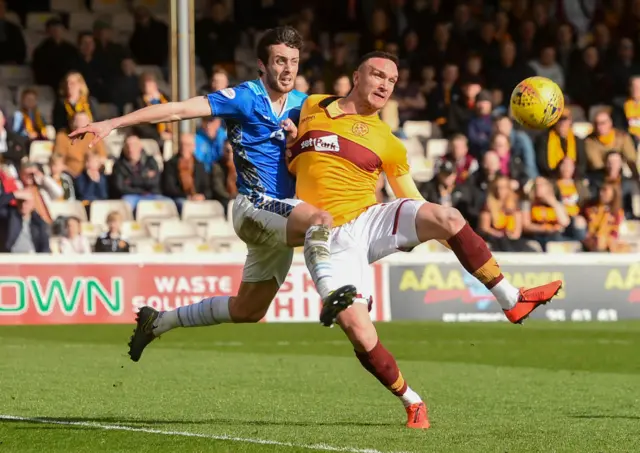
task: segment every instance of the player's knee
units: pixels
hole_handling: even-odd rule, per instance
[[[458,209],[448,207],[440,206],[434,214],[434,219],[439,226],[450,235],[456,234],[465,225],[466,221]]]

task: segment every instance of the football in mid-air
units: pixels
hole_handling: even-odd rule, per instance
[[[527,78],[519,83],[514,90],[510,99],[510,106],[511,116],[519,123],[527,128],[536,129],[545,129],[551,127],[559,120],[564,108],[564,96],[559,86],[551,80],[544,77],[536,76]]]

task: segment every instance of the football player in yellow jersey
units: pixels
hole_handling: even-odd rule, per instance
[[[315,260],[306,260],[321,297],[326,292],[345,284],[354,284],[360,292],[355,304],[337,316],[337,321],[351,342],[362,365],[403,402],[408,416],[407,426],[413,428],[429,428],[427,408],[419,395],[408,387],[393,357],[381,344],[369,315],[373,284],[366,269],[370,264],[395,252],[409,250],[421,243],[431,240],[446,241],[465,269],[479,280],[491,291],[511,322],[520,323],[538,306],[548,302],[560,289],[562,282],[558,281],[529,290],[517,289],[506,280],[486,244],[472,229],[456,209],[426,202],[419,193],[409,172],[406,150],[401,142],[379,118],[378,113],[392,94],[398,75],[396,56],[382,52],[372,52],[363,57],[353,77],[353,90],[344,98],[322,95],[311,96],[303,103],[296,139],[290,143],[288,151],[289,169],[297,178],[296,194],[301,200],[329,213],[334,219],[332,231],[320,225],[310,228],[310,240],[305,246],[305,251],[325,247],[323,241],[313,242],[314,234],[321,238],[330,238],[324,254],[315,252]],[[393,203],[376,203],[375,189],[380,173],[384,172],[397,199]],[[329,259],[333,269],[333,277],[325,271]]]

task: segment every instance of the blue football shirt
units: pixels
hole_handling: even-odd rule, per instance
[[[228,137],[234,151],[234,162],[237,173],[237,184],[239,193],[255,198],[265,195],[276,199],[291,198],[295,196],[295,180],[287,169],[285,157],[286,143],[286,135],[280,123],[288,118],[298,123],[301,107],[307,95],[295,90],[288,93],[286,104],[280,116],[274,111],[269,96],[261,80],[257,79],[207,95],[212,115],[224,118],[227,126]]]

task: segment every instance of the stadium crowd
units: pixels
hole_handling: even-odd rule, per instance
[[[357,55],[376,49],[397,54],[401,60],[399,81],[382,117],[406,144],[414,176],[425,199],[458,208],[495,251],[544,251],[563,243],[562,251],[635,251],[637,239],[627,237],[640,213],[640,183],[637,151],[640,132],[640,1],[575,2],[570,0],[540,1],[341,0],[321,1],[240,0],[200,2],[195,34],[199,92],[223,89],[255,76],[253,45],[261,30],[286,22],[296,27],[306,39],[295,87],[302,92],[347,95]],[[56,234],[59,253],[128,252],[133,230],[148,228],[141,217],[142,202],[156,202],[174,217],[185,216],[189,202],[214,201],[222,218],[235,194],[235,171],[224,123],[218,118],[204,119],[194,135],[181,135],[177,153],[171,149],[173,124],[149,125],[126,131],[88,150],[89,137],[71,144],[67,132],[89,122],[169,100],[168,70],[169,40],[166,15],[125,0],[117,11],[101,0],[15,2],[0,0],[0,173],[1,210],[0,252],[50,252],[49,235]],[[509,96],[519,80],[536,75],[552,78],[564,91],[567,106],[559,122],[549,131],[523,130],[508,117]],[[77,201],[86,211],[59,211],[61,200]],[[100,201],[122,199],[118,209],[97,210]],[[205,228],[205,238],[213,230],[230,231],[219,222]],[[392,196],[381,179],[379,200]],[[62,5],[76,4],[73,9],[55,9]]]

